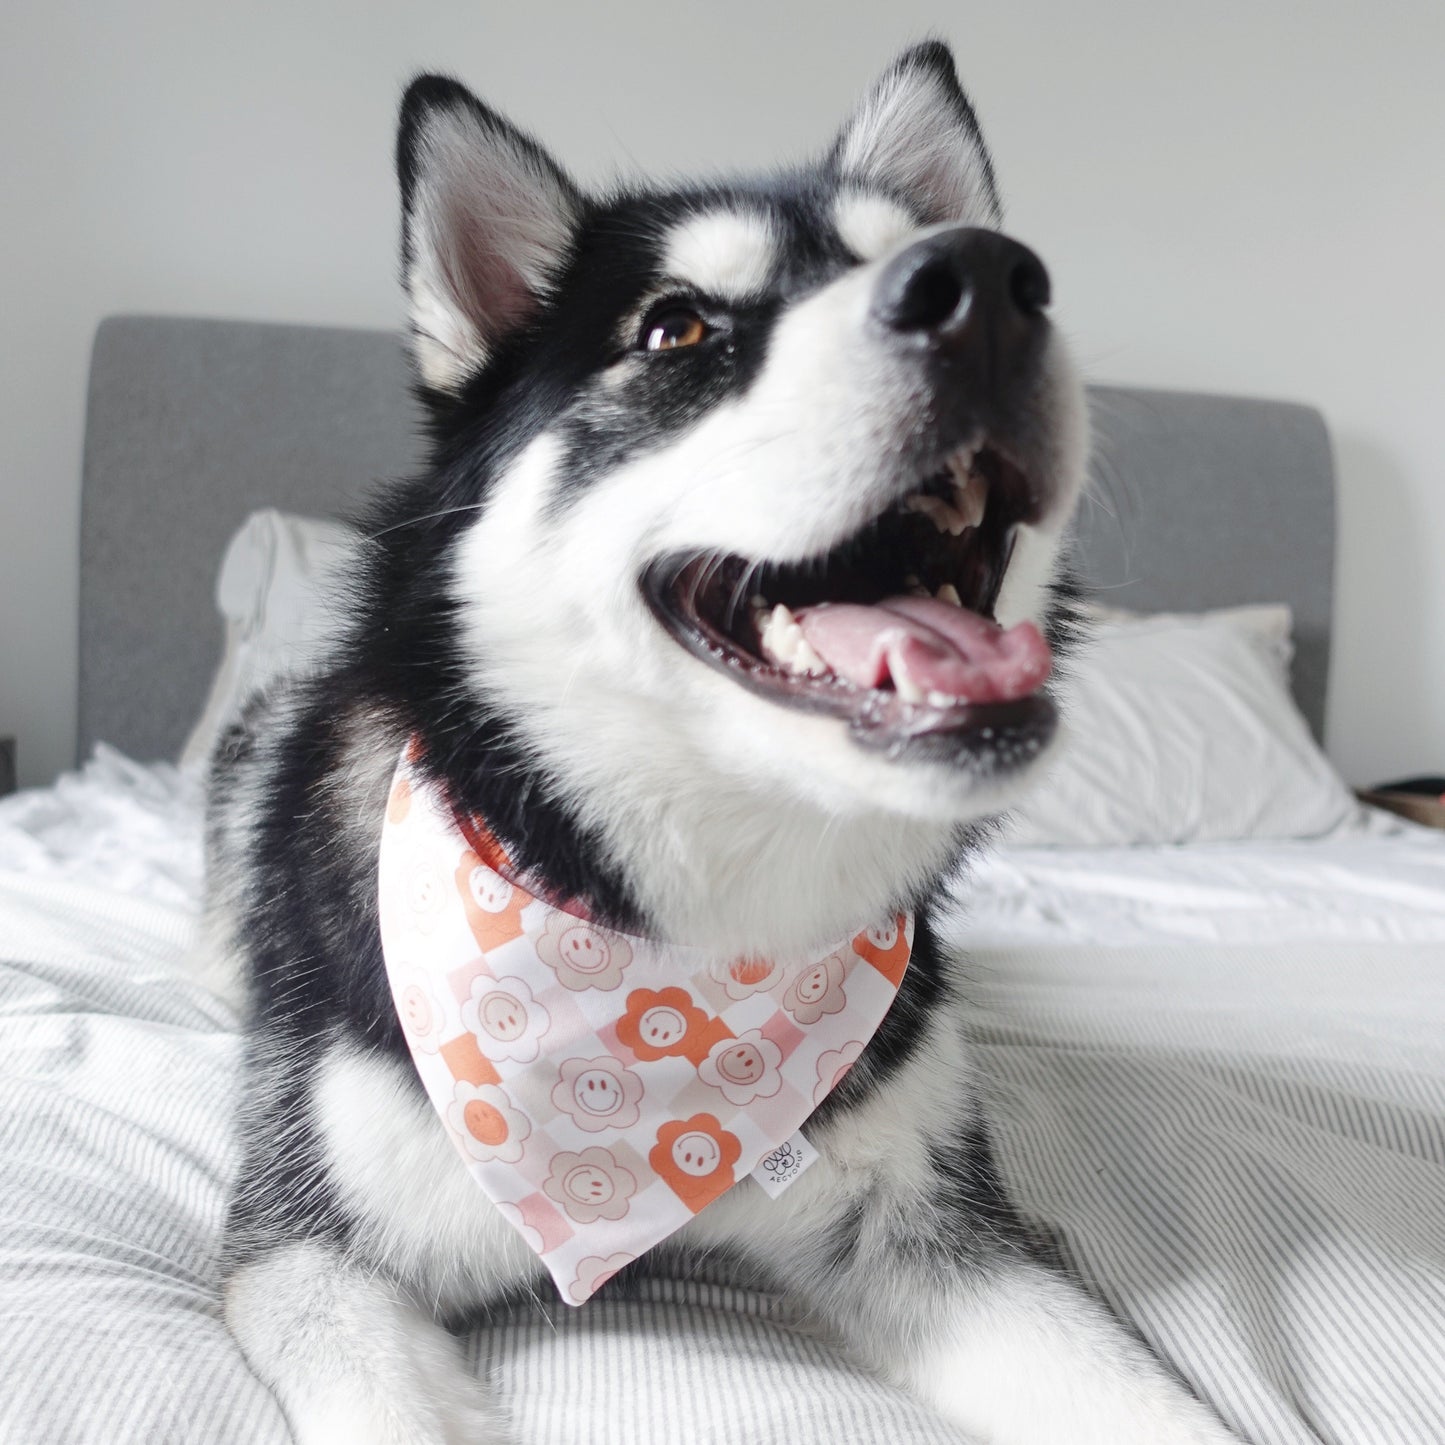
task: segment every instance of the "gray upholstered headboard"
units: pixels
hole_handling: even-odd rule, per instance
[[[82,490],[78,751],[83,760],[97,741],[108,741],[136,759],[176,757],[200,709],[220,656],[223,633],[213,598],[216,575],[229,538],[249,513],[264,506],[328,517],[355,504],[375,479],[404,474],[421,453],[418,415],[408,392],[409,374],[398,337],[387,333],[223,321],[136,316],[108,318],[97,330],[90,373]]]
[[[79,755],[102,739],[141,759],[175,756],[200,708],[219,656],[222,632],[213,602],[214,579],[227,539],[249,512],[264,505],[323,517],[347,509],[378,479],[403,474],[420,454],[420,428],[398,339],[389,333],[156,317],[117,317],[104,321],[97,332],[90,379],[84,464],[81,552]],[[1096,485],[1080,516],[1079,554],[1085,578],[1113,605],[1144,610],[1192,610],[1245,602],[1288,602],[1295,612],[1294,692],[1317,735],[1322,735],[1330,637],[1334,540],[1334,477],[1327,434],[1319,413],[1297,405],[1181,393],[1095,388]]]

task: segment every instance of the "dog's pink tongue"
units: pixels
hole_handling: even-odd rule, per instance
[[[976,613],[929,598],[899,596],[873,606],[823,604],[798,611],[796,619],[808,644],[836,675],[870,689],[890,680],[906,700],[919,701],[931,694],[972,703],[1012,701],[1030,695],[1047,679],[1051,669],[1051,649],[1032,622],[1022,622],[1006,630]]]

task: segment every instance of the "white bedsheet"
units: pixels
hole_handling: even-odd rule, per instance
[[[1445,835],[1370,809],[1361,827],[1320,841],[1227,843],[1103,849],[1001,849],[977,859],[958,891],[965,908],[962,936],[970,946],[1097,944],[1112,946],[1174,942],[1244,944],[1294,940],[1445,942]]]
[[[1317,843],[1080,852],[1018,849],[978,863],[960,891],[981,1063],[996,1106],[1001,1159],[1025,1208],[1059,1233],[1066,1256],[1256,1445],[1440,1445],[1445,1421],[1445,836],[1376,820],[1364,834]],[[0,1361],[0,1441],[285,1441],[285,1424],[224,1333],[215,1292],[216,1243],[231,1164],[229,1121],[239,1047],[233,1014],[191,972],[200,863],[198,788],[173,768],[141,768],[106,750],[58,788],[0,801]],[[937,1445],[955,1438],[905,1401],[767,1320],[767,1303],[743,1297],[687,1307],[668,1296],[526,1318],[474,1338],[475,1353],[499,1367],[524,1442],[883,1439]],[[600,1351],[648,1370],[599,1372],[581,1365]],[[678,1401],[716,1401],[677,1422]],[[733,1388],[744,1363],[757,1388]]]

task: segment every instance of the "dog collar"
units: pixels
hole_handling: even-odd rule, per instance
[[[580,1305],[613,1274],[675,1231],[755,1169],[769,1194],[801,1168],[788,1147],[796,1131],[856,1060],[891,1005],[910,959],[914,921],[903,913],[819,955],[784,967],[761,957],[721,960],[695,947],[663,944],[600,927],[571,908],[527,891],[480,820],[460,816],[418,766],[419,751],[409,744],[396,770],[382,833],[379,862],[379,920],[386,965],[401,1026],[426,1091],[474,1181],[543,1261],[567,1304]]]

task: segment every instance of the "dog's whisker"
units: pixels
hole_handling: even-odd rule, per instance
[[[481,511],[485,504],[481,502],[475,502],[408,517],[400,521],[372,532],[363,535],[362,540],[366,542],[375,542],[390,534],[449,516],[477,512]]]

